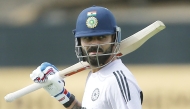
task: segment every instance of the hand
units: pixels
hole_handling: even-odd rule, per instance
[[[30,73],[30,77],[34,82],[39,83],[43,83],[47,81],[48,80],[48,76],[51,75],[53,75],[58,72],[58,69],[53,65],[47,62],[42,63],[39,67],[38,65],[37,69],[35,69],[32,73],[31,75]]]
[[[50,83],[50,85],[43,87],[50,95],[56,99],[62,104],[64,105],[65,103],[69,104],[66,102],[70,101],[71,95],[73,100],[73,95],[70,94],[64,87],[65,83],[63,79],[61,78],[60,77],[57,72],[58,72],[58,69],[53,65],[47,62],[44,62],[33,71],[31,75],[30,73],[30,77],[34,82],[39,83],[51,82]]]

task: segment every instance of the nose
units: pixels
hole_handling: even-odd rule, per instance
[[[100,44],[101,42],[102,41],[98,40],[98,37],[93,37],[91,41],[91,44]]]

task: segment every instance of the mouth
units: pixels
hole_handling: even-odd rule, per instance
[[[104,52],[89,52],[89,55],[95,55],[102,54]]]

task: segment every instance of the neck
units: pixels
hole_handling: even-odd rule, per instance
[[[108,64],[117,59],[117,57],[114,57],[114,58],[113,57],[111,58],[111,57],[108,59],[108,61],[106,61],[106,63],[102,67],[99,67],[97,68],[97,67],[92,66],[92,70],[91,71],[92,71],[92,73],[95,73],[97,72]],[[113,58],[113,59],[112,58]]]
[[[95,68],[97,69],[92,69],[92,73],[98,72],[101,68]]]

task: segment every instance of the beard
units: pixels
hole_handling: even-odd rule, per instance
[[[99,48],[99,50],[97,46],[93,46],[89,48],[87,52],[87,54],[83,48],[82,51],[84,55],[84,56],[88,56],[86,57],[84,57],[83,60],[86,61],[91,65],[95,67],[99,67],[100,66],[105,65],[110,56],[112,54],[109,53],[112,53],[112,46],[111,46],[105,51],[102,50],[104,49]],[[101,52],[103,53],[98,55],[100,56],[94,55],[90,56],[88,55],[90,51],[91,52],[98,52],[96,51]],[[102,55],[104,54],[110,54],[110,55]]]

